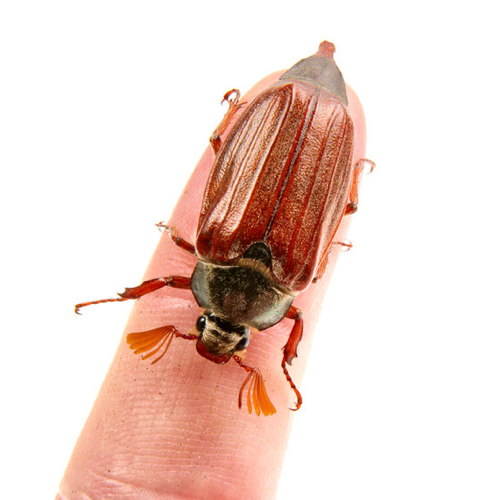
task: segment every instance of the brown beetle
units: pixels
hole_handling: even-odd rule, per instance
[[[276,411],[267,394],[259,370],[245,365],[241,357],[249,342],[251,329],[262,331],[287,318],[294,320],[294,325],[283,351],[282,369],[297,397],[296,410],[302,405],[302,399],[286,368],[296,356],[303,330],[302,314],[293,304],[296,295],[321,277],[326,269],[329,252],[334,244],[347,245],[335,240],[335,235],[343,217],[357,211],[358,181],[366,159],[353,166],[354,127],[348,111],[344,80],[333,59],[334,45],[324,41],[316,54],[300,61],[247,105],[222,143],[221,136],[236,113],[243,105],[239,103],[239,92],[233,89],[223,97],[229,104],[228,111],[210,139],[215,159],[205,191],[194,245],[180,237],[175,229],[160,223],[179,247],[197,256],[198,262],[191,277],[170,276],[148,280],[136,287],[126,289],[119,297],[77,304],[74,311],[91,304],[135,299],[166,286],[191,290],[198,304],[204,311],[196,323],[198,334],[184,334],[171,325],[127,335],[127,342],[133,351],[148,359],[160,353],[153,362],[157,362],[166,352],[174,336],[196,341],[197,352],[214,363],[223,364],[232,358],[249,373],[239,392],[240,409],[245,387],[250,384],[247,396],[248,410],[269,415]]]

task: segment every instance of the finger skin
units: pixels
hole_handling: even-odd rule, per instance
[[[166,356],[158,363],[151,365],[129,350],[123,338],[91,412],[77,442],[61,483],[58,498],[72,499],[89,498],[174,498],[263,499],[274,498],[292,419],[294,396],[284,377],[280,367],[282,352],[293,322],[286,319],[277,325],[252,337],[245,362],[262,370],[269,395],[278,413],[270,417],[250,415],[237,407],[237,393],[247,374],[232,361],[224,365],[217,365],[196,354],[194,342],[174,339]],[[124,333],[143,331],[165,325],[174,325],[184,333],[192,333],[200,310],[189,290],[163,289],[141,298],[135,305]],[[213,153],[207,148],[176,206],[169,222],[183,238],[193,242],[204,188],[213,160]],[[299,356],[289,371],[299,388],[312,338],[312,333],[323,295],[339,252],[337,246],[331,254],[327,273],[318,284],[313,285],[293,303],[304,312],[305,336],[299,347]],[[178,247],[164,233],[147,269],[144,279],[172,275],[191,276],[197,259]],[[365,130],[363,113],[357,97],[348,89],[349,106],[356,130],[355,161],[364,156]],[[249,102],[253,96],[278,78],[279,72],[259,82],[240,102]],[[349,221],[345,219],[339,230],[338,239],[345,235]]]

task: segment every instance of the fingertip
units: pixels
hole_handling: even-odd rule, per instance
[[[366,148],[366,121],[365,116],[361,102],[354,90],[347,84],[348,108],[354,123],[355,132],[354,155],[354,162],[364,157]]]

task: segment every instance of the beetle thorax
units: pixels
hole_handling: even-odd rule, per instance
[[[252,263],[250,259],[243,259],[236,265],[222,266],[207,262],[199,261],[192,276],[191,285],[195,298],[200,306],[211,311],[216,315],[236,325],[246,325],[261,330],[265,329],[279,322],[286,314],[295,296],[293,296],[284,292],[274,285],[259,262]]]

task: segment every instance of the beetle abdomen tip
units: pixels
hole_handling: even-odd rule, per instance
[[[333,56],[335,52],[335,45],[331,42],[324,40],[319,46],[317,54],[331,58],[333,58]]]
[[[335,47],[333,43],[324,40],[320,45],[318,51],[310,57],[301,60],[281,76],[280,80],[285,81],[304,81],[326,89],[333,93],[346,107],[348,103],[345,83],[342,75],[333,58]]]

